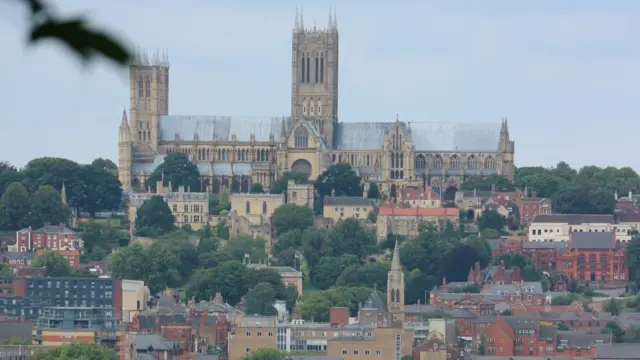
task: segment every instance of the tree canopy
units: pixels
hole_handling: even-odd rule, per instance
[[[42,360],[58,360],[62,359],[67,360],[110,360],[115,358],[116,354],[114,350],[110,349],[103,345],[97,343],[81,342],[72,342],[63,344],[59,347],[51,348],[45,351],[39,352],[29,357],[29,359]]]
[[[163,163],[156,167],[147,180],[145,187],[156,190],[157,181],[162,181],[163,186],[168,186],[169,182],[172,188],[171,191],[177,191],[179,186],[183,186],[186,192],[189,189],[194,192],[198,192],[202,190],[201,188],[200,173],[196,165],[190,161],[188,155],[182,152],[172,152],[165,157]]]
[[[156,236],[165,234],[172,230],[174,227],[175,218],[168,206],[163,197],[158,195],[159,196],[153,196],[144,202],[141,207],[137,210],[135,222],[136,226],[136,233],[140,236]]]

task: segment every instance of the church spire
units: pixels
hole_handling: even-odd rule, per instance
[[[402,266],[401,268],[399,249],[398,241],[396,239],[391,265],[390,271],[402,271]]]
[[[126,106],[123,110],[121,121],[121,127],[127,127],[129,126],[126,111]]]
[[[333,14],[333,29],[336,30],[337,30],[337,17],[336,8],[334,5],[333,9],[334,13]]]
[[[300,9],[299,28],[302,31],[304,31],[303,11],[303,8],[301,5]]]
[[[296,32],[298,31],[300,26],[299,19],[299,7],[296,6],[295,20],[294,25],[294,32]]]
[[[329,6],[329,13],[328,28],[330,31],[333,27],[332,12],[332,8],[330,4]]]

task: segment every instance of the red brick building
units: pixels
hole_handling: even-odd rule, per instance
[[[536,193],[534,192],[531,197],[526,197],[522,198],[520,206],[520,215],[521,225],[526,226],[530,225],[535,216],[539,214],[552,214],[552,208],[550,199],[546,198],[538,198]]]
[[[504,261],[501,261],[499,266],[490,266],[484,269],[480,269],[480,263],[476,262],[473,268],[470,268],[467,280],[468,283],[474,283],[481,287],[485,284],[507,284],[520,283],[523,279],[520,273],[520,267],[514,266],[509,269],[505,268]]]
[[[83,241],[79,238],[79,234],[68,228],[65,224],[61,223],[60,225],[52,225],[46,224],[41,228],[34,230],[30,227],[17,231],[16,236],[16,241],[15,245],[10,246],[10,251],[23,252],[35,251],[40,249],[45,250],[81,250],[83,247]]]
[[[590,282],[603,282],[607,283],[616,282],[624,282],[628,280],[628,271],[625,251],[620,244],[616,241],[614,232],[571,232],[567,251],[558,257],[556,261],[556,269],[568,278],[576,280],[583,283]]]
[[[499,318],[492,324],[487,327],[484,333],[484,351],[486,356],[539,356],[594,357],[596,344],[612,344],[611,334],[588,334],[572,331],[558,331],[554,324],[543,324],[536,318],[529,316],[505,316]]]

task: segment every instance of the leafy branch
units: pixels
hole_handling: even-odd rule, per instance
[[[93,29],[88,25],[86,19],[82,17],[73,17],[66,19],[62,19],[52,14],[50,8],[41,0],[15,0],[21,2],[29,7],[31,14],[31,25],[29,41],[32,45],[43,40],[52,39],[58,40],[64,44],[86,63],[94,59],[97,55],[101,55],[119,65],[126,65],[130,59],[130,54],[121,43],[102,31]]]

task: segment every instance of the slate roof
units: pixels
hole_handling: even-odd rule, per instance
[[[381,297],[379,292],[375,290],[369,295],[369,296],[363,305],[363,308],[368,309],[376,309],[382,312],[386,312],[386,303]]]
[[[361,197],[343,196],[326,196],[325,199],[325,205],[332,206],[370,206],[373,204],[373,200],[369,199],[365,199]]]
[[[523,249],[562,249],[568,247],[568,241],[527,241],[522,243]]]
[[[612,334],[588,334],[572,331],[558,331],[556,340],[557,348],[569,349],[576,348],[588,348],[594,345],[599,344],[607,344],[612,342]]]
[[[533,219],[532,223],[567,223],[570,225],[578,225],[587,223],[610,224],[615,223],[613,215],[580,214],[552,214],[548,215],[540,214]]]
[[[169,351],[173,350],[178,347],[178,342],[169,340],[157,334],[140,334],[135,336],[135,344],[136,350],[141,351],[147,351],[151,352],[156,351]],[[154,350],[149,350],[152,348]]]
[[[571,249],[610,249],[615,247],[615,234],[612,232],[570,232],[570,238],[569,245]]]
[[[596,354],[594,359],[598,360],[613,359],[617,360],[636,359],[640,359],[640,344],[632,343],[619,343],[621,344],[602,345],[598,345],[596,349]]]
[[[236,117],[226,116],[194,116],[168,115],[159,117],[160,141],[174,141],[178,133],[182,141],[193,141],[197,135],[198,140],[204,142],[209,142],[215,139],[219,141],[231,141],[233,133],[235,134],[238,141],[249,141],[251,134],[254,134],[256,142],[268,142],[272,134],[276,141],[283,141],[285,134],[282,134],[283,125],[287,129],[291,118],[281,116],[275,117],[244,117],[240,116]]]

